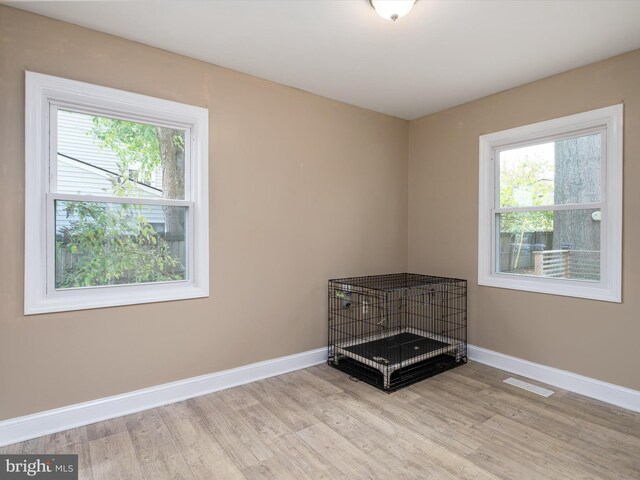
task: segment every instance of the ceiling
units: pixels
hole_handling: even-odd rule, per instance
[[[407,119],[412,119],[506,89],[640,47],[640,0],[572,1],[418,0],[410,14],[394,23],[378,17],[366,0],[256,0],[166,1],[74,1],[6,2],[13,6],[161,48],[355,105]]]

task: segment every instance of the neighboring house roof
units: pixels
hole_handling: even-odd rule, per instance
[[[58,179],[58,192],[65,193],[104,194],[110,192],[112,188],[112,180],[118,177],[122,177],[119,173],[102,168],[64,154],[58,152],[58,167],[57,171]],[[135,182],[138,190],[138,196],[145,198],[156,198],[162,196],[162,190],[152,186],[139,182]],[[77,189],[80,184],[82,188],[82,192]]]

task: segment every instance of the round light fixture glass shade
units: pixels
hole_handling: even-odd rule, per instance
[[[380,16],[385,19],[394,21],[408,14],[411,10],[416,0],[369,0],[372,6],[378,14]]]

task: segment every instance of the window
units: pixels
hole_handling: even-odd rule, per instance
[[[621,302],[622,182],[622,141],[623,105],[609,107],[481,136],[480,141],[479,256],[479,284],[489,286],[617,302]]]
[[[201,297],[208,296],[208,110],[201,108],[117,90],[35,73],[26,73],[25,295],[25,314],[31,314]]]

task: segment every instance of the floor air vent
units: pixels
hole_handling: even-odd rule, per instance
[[[543,388],[511,377],[503,381],[503,382],[511,385],[528,391],[544,397],[548,397],[554,394],[554,391]]]

